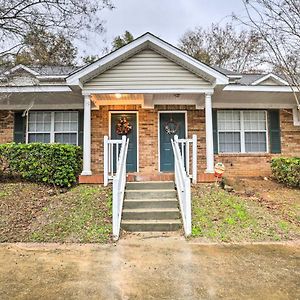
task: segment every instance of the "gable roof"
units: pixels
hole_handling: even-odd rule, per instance
[[[193,58],[177,48],[153,35],[150,33],[146,33],[128,44],[119,49],[118,49],[94,62],[72,73],[67,79],[67,83],[70,85],[79,85],[91,79],[139,52],[147,48],[149,48],[155,51],[169,59],[177,63],[183,67],[215,84],[228,84],[228,77],[224,74],[217,70]]]
[[[270,73],[269,74],[262,76],[258,79],[251,83],[251,85],[257,85],[261,84],[265,81],[269,80],[273,81],[276,85],[276,83],[280,85],[289,85],[287,81],[284,80],[278,76],[274,74]]]
[[[21,64],[20,64],[10,68],[0,68],[0,77],[2,76],[6,76],[12,74],[17,71],[22,70],[29,73],[30,74],[37,77],[50,77],[55,76],[66,77],[73,72],[80,68],[81,67],[71,66],[25,66]]]

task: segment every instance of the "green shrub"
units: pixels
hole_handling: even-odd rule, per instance
[[[272,173],[276,180],[280,182],[284,183],[289,186],[300,187],[300,158],[295,157],[293,158],[276,158],[272,159],[271,165]]]
[[[80,147],[71,145],[61,144],[49,144],[39,143],[21,144],[9,143],[9,144],[0,144],[0,176],[4,177],[9,176],[17,176],[30,181],[39,182],[64,187],[69,187],[77,181],[77,176],[80,174],[82,166],[82,151]]]

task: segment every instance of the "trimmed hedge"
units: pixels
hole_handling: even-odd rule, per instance
[[[300,187],[300,158],[295,157],[293,158],[276,158],[272,159],[271,166],[272,172],[275,179],[289,186],[298,187]]]
[[[69,187],[76,182],[82,168],[82,151],[80,147],[71,145],[61,144],[55,144],[35,143],[23,144],[9,143],[9,144],[0,144],[0,177],[17,176],[29,181],[43,183],[63,187]]]

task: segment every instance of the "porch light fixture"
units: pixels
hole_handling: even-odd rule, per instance
[[[122,97],[122,94],[118,93],[116,93],[115,96],[118,100],[119,99]]]

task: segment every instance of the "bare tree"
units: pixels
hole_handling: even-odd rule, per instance
[[[24,38],[35,28],[42,28],[48,32],[55,34],[59,32],[63,34],[69,39],[84,37],[87,31],[93,31],[99,33],[103,32],[104,28],[104,23],[99,14],[99,12],[105,8],[113,8],[111,0],[8,0],[0,0],[0,54],[4,55],[9,54],[14,54],[20,50],[23,44]]]
[[[37,28],[27,34],[24,40],[24,49],[18,53],[19,54],[15,57],[14,64],[32,65],[34,64],[39,65],[60,66],[64,66],[73,65],[75,60],[77,51],[70,40],[60,33],[58,34],[54,34],[47,32],[42,28]]]
[[[234,15],[234,18],[240,21],[245,25],[248,26],[258,34],[261,37],[265,44],[268,56],[266,61],[272,65],[274,70],[283,75],[293,91],[297,106],[300,112],[299,92],[300,94],[300,58],[299,54],[300,48],[300,0],[243,0],[246,12],[246,16],[238,16]]]
[[[192,31],[186,32],[179,41],[179,48],[190,55],[199,60],[210,65],[215,65],[221,67],[230,69],[238,72],[251,71],[256,70],[259,66],[261,62],[259,58],[264,51],[260,37],[253,31],[243,30],[237,32],[231,23],[227,23],[224,27],[213,23],[209,28],[206,29],[199,27]]]

